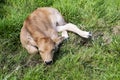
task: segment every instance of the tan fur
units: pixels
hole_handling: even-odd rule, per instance
[[[68,38],[67,30],[70,31],[74,32],[83,37],[89,38],[87,37],[89,37],[89,33],[84,31],[79,30],[76,26],[70,23],[71,24],[66,24],[66,23],[60,13],[56,9],[48,7],[42,7],[44,8],[39,8],[37,9],[32,13],[28,16],[24,22],[23,26],[21,30],[20,37],[21,42],[23,47],[27,49],[27,50],[30,54],[34,54],[39,52],[39,53],[41,56],[44,62],[46,61],[49,62],[47,61],[52,61],[53,59],[53,55],[54,51],[62,41],[66,38]],[[62,36],[58,36],[58,32],[62,32]]]

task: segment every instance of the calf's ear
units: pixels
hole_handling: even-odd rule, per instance
[[[63,37],[59,37],[53,40],[57,46],[58,45],[61,44],[65,38]]]

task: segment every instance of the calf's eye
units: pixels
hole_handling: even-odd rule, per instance
[[[55,52],[55,48],[54,50],[53,48],[51,52]]]

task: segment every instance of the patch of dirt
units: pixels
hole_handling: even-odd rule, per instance
[[[118,35],[120,35],[120,26],[117,26],[113,27],[113,31],[112,29],[113,34]]]
[[[104,44],[104,45],[109,44],[112,42],[112,38],[111,37],[108,33],[104,33],[103,37],[102,37]]]
[[[92,40],[94,40],[98,39],[98,38],[103,36],[105,34],[101,31],[96,31],[92,33]]]
[[[101,38],[102,39],[102,43],[105,45],[111,43],[112,39],[110,35],[111,34],[106,33],[108,32],[97,31],[93,33],[92,40],[97,40]]]

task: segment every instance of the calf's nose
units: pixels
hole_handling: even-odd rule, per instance
[[[53,61],[45,61],[45,64],[48,65],[52,64]]]

